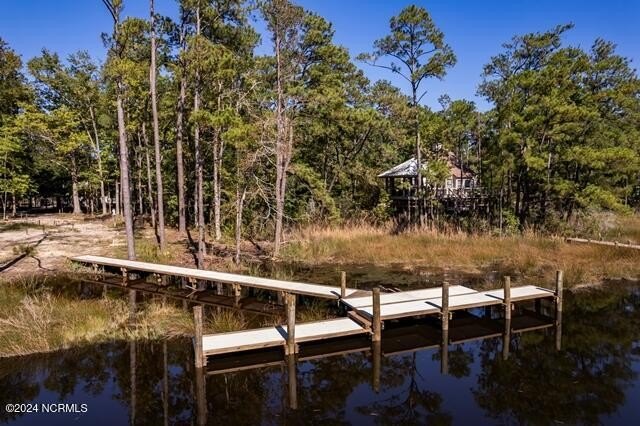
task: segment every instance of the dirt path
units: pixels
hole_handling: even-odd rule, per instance
[[[97,219],[87,219],[70,215],[44,215],[0,223],[0,278],[6,278],[17,275],[52,272],[61,268],[68,257],[83,254],[95,254],[108,255],[118,247],[124,245],[124,231],[118,227],[114,227],[114,223],[110,218],[105,220]]]

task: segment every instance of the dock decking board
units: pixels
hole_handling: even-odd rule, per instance
[[[435,314],[440,312],[442,304],[442,298],[440,295],[429,299],[401,302],[381,304],[381,320],[387,320],[414,316]],[[459,293],[454,295],[450,293],[449,304],[449,310],[451,311],[496,305],[503,303],[503,289],[480,292],[472,291],[468,293]],[[514,302],[550,297],[554,297],[554,292],[550,290],[535,286],[527,285],[528,286],[515,287],[511,288],[511,301]],[[372,317],[374,308],[370,305],[357,308],[359,312],[363,313],[365,316]],[[441,295],[442,290],[439,288],[433,290],[438,290]],[[463,291],[459,289],[456,291]]]
[[[203,351],[205,355],[222,354],[232,352],[237,352],[286,345],[286,326],[279,326],[234,332],[209,335],[203,336]],[[296,324],[295,329],[296,343],[300,343],[328,339],[338,337],[368,333],[361,326],[349,318],[339,318],[327,320]]]
[[[132,272],[143,272],[182,277],[228,284],[239,284],[244,286],[276,291],[281,291],[296,294],[331,299],[339,299],[341,289],[338,287],[307,283],[279,280],[236,274],[167,265],[145,262],[125,260],[99,256],[84,255],[71,258],[72,261],[80,263],[118,268],[124,268]],[[346,296],[356,293],[358,289],[346,288]]]
[[[436,297],[441,296],[442,292],[441,287],[404,291],[389,293],[381,293],[380,298],[381,305],[387,304],[421,300],[425,300]],[[364,297],[347,297],[342,299],[342,303],[352,308],[356,309],[366,307],[372,305],[372,296],[366,296]],[[476,290],[459,285],[454,285],[449,288],[450,296],[476,292]]]

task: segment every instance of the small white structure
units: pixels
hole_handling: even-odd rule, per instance
[[[422,187],[431,189],[437,198],[442,199],[457,197],[462,198],[469,196],[474,189],[477,188],[477,176],[467,167],[461,165],[454,153],[448,152],[446,159],[450,173],[444,183],[439,185],[434,186],[432,182],[428,182],[425,176],[422,177]],[[392,200],[407,200],[415,197],[415,189],[417,181],[417,162],[414,156],[412,158],[378,175],[378,178],[385,178],[385,186]],[[427,162],[422,162],[423,171],[427,166]]]

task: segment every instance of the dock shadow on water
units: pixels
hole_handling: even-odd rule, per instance
[[[546,324],[544,307],[536,313],[525,308],[515,312],[510,336],[501,332],[502,319],[490,312],[475,312],[478,316],[462,316],[452,321],[448,345],[443,345],[438,326],[425,321],[389,324],[381,343],[373,344],[367,339],[354,338],[303,347],[297,359],[283,357],[281,351],[255,352],[232,358],[211,358],[206,371],[195,370],[191,341],[187,338],[163,342],[117,342],[40,355],[0,359],[0,396],[3,403],[48,403],[86,404],[86,412],[73,414],[11,413],[0,409],[0,423],[57,425],[75,422],[85,424],[388,424],[637,424],[640,414],[640,286],[615,282],[605,287],[566,295],[561,350],[557,350],[558,330],[552,319]]]

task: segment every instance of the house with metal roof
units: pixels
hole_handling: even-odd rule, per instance
[[[425,178],[426,173],[422,173],[422,187],[426,189],[424,196],[429,196],[442,201],[458,200],[473,197],[478,191],[478,181],[477,176],[470,168],[459,161],[454,153],[448,151],[446,158],[449,174],[443,182],[430,182]],[[403,210],[407,207],[407,203],[418,199],[416,191],[418,172],[417,160],[413,157],[408,160],[389,169],[379,174],[378,178],[384,179],[387,193],[396,206]],[[427,169],[428,161],[422,161],[423,170]]]

